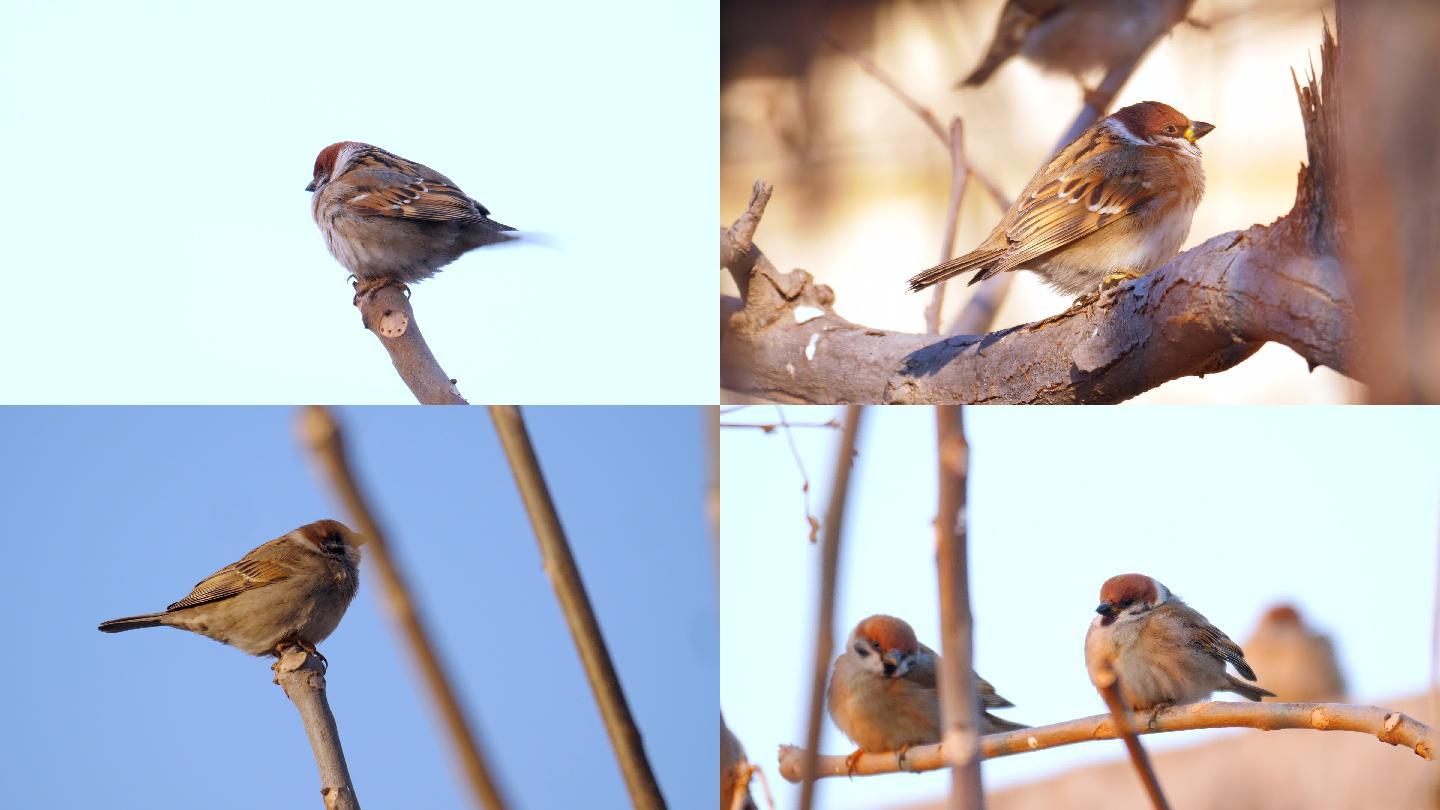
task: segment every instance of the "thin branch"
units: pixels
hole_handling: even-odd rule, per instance
[[[572,635],[634,806],[640,810],[660,810],[666,806],[644,749],[641,734],[634,721],[551,496],[519,408],[512,406],[489,406],[490,413],[530,519],[546,570]]]
[[[837,453],[830,497],[823,529],[817,611],[815,620],[816,640],[812,664],[811,694],[807,727],[807,751],[816,752],[819,743],[825,698],[825,688],[834,641],[833,625],[837,574],[843,523],[863,409],[859,406],[850,406],[846,411],[843,430]],[[803,779],[800,809],[809,810],[813,807],[815,792],[815,776]],[[818,754],[812,753],[802,766],[801,774],[817,774]]]
[[[1089,675],[1110,712],[1113,726],[1118,729],[1127,749],[1127,753],[1155,810],[1169,810],[1169,806],[1151,762],[1137,735],[1132,716],[1121,695],[1118,676],[1109,660],[1096,660]]]
[[[951,146],[952,138],[933,111],[904,91],[895,80],[868,57],[846,45],[823,30],[819,34],[821,40],[834,49],[852,58],[858,66],[890,91],[902,105],[911,110],[922,122],[947,147]],[[964,169],[979,181],[1002,211],[1009,209],[1010,201],[997,184],[984,172],[965,162]],[[952,257],[947,255],[941,261],[947,260]]]
[[[315,757],[321,780],[321,792],[326,810],[359,810],[360,807],[344,756],[335,719],[326,696],[325,668],[318,657],[304,651],[298,645],[286,649],[272,667],[275,674],[274,682],[280,685],[299,712]]]
[[[374,334],[388,353],[397,372],[420,404],[468,404],[459,392],[455,381],[446,375],[422,335],[408,297],[400,288],[388,285],[355,298],[354,305],[361,310],[363,325]]]
[[[968,588],[968,561],[966,499],[969,453],[963,430],[963,413],[957,405],[936,407],[939,484],[939,503],[935,526],[940,603],[942,651],[939,690],[942,713],[942,738],[950,755],[952,787],[946,803],[949,810],[977,810],[985,806],[981,776],[978,743],[980,729],[973,668],[972,617]]]
[[[1379,707],[1329,703],[1283,703],[1209,702],[1172,707],[1158,713],[1153,724],[1142,725],[1136,732],[1146,734],[1210,728],[1301,729],[1356,732],[1374,736],[1381,742],[1411,749],[1424,760],[1433,760],[1440,741],[1432,728],[1403,713]],[[1108,713],[980,738],[981,756],[988,759],[1098,740],[1116,739],[1114,720]],[[933,771],[947,766],[947,760],[941,744],[910,747],[904,761],[904,772]],[[854,773],[858,776],[901,772],[896,756],[889,751],[860,755]],[[806,751],[796,746],[782,746],[779,755],[780,774],[789,782],[800,782]],[[820,756],[818,777],[847,776],[846,756]]]
[[[354,524],[367,539],[366,555],[378,575],[384,596],[382,601],[399,629],[421,673],[449,734],[454,752],[477,801],[490,810],[503,810],[506,804],[486,762],[481,744],[466,720],[466,715],[430,637],[418,605],[391,555],[389,544],[354,474],[340,427],[327,409],[313,406],[302,410],[299,428],[301,437]]]
[[[950,122],[949,141],[952,171],[950,196],[938,264],[949,261],[954,255],[960,208],[970,177],[963,149],[963,125],[960,118],[956,117]],[[927,333],[940,334],[941,318],[946,284],[938,284],[934,289],[931,301],[924,313]]]

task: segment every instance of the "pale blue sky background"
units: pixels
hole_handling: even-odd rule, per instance
[[[6,586],[0,590],[0,612],[10,617],[0,689],[8,697],[0,741],[0,808],[51,807],[81,780],[111,808],[319,807],[318,775],[296,711],[272,680],[269,663],[196,635],[164,627],[108,636],[95,630],[102,619],[161,609],[205,576],[270,538],[338,510],[293,441],[293,409],[0,409],[0,512],[5,515]],[[359,467],[453,676],[516,808],[629,807],[627,794],[512,480],[484,409],[411,409],[342,409]],[[661,786],[672,807],[698,807],[714,801],[718,623],[712,548],[704,507],[707,459],[701,409],[525,409],[535,444]],[[359,796],[366,807],[456,808],[469,806],[449,759],[448,745],[389,620],[380,613],[374,570],[363,562],[361,591],[334,635],[320,646],[330,660],[329,694]]]
[[[366,141],[436,168],[514,227],[544,233],[554,244],[474,251],[413,289],[417,318],[441,363],[471,402],[580,403],[704,403],[714,397],[718,349],[713,313],[718,133],[718,7],[713,4],[627,0],[603,3],[248,3],[10,3],[0,30],[0,70],[7,124],[0,132],[10,193],[0,196],[7,275],[16,286],[6,330],[25,349],[10,352],[0,382],[0,403],[413,403],[376,338],[361,328],[343,268],[326,252],[305,192],[317,151],[338,139]]]
[[[1369,408],[1199,408],[1139,409],[970,408],[965,411],[972,454],[970,485],[971,596],[976,623],[976,669],[1017,705],[1003,715],[1031,725],[1103,712],[1084,670],[1083,639],[1104,578],[1136,570],[1158,578],[1239,641],[1248,636],[1263,609],[1279,599],[1292,600],[1337,642],[1356,703],[1421,692],[1427,684],[1440,484],[1440,410]],[[771,776],[780,806],[794,806],[799,792],[775,775],[775,750],[780,743],[803,743],[812,652],[817,548],[807,543],[799,473],[781,434],[723,429],[721,704],[730,726]],[[866,414],[843,549],[835,650],[859,619],[879,611],[910,620],[922,641],[934,644],[940,634],[931,523],[936,503],[934,413],[926,408],[869,409]],[[831,809],[891,807],[944,795],[949,776],[934,773],[825,781],[820,805]],[[1000,759],[983,766],[990,787],[1025,781],[1089,762],[1124,757],[1119,743],[1095,743]],[[838,431],[809,429],[794,433],[812,481],[813,511],[824,515]],[[1146,739],[1156,749],[1189,745],[1227,731],[1162,735]],[[731,422],[774,422],[775,409],[754,407],[725,415]],[[823,751],[838,755],[854,749],[826,718]],[[831,408],[785,408],[791,421],[821,421],[839,413]]]

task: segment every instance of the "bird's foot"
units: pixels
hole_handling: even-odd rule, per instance
[[[1096,108],[1103,115],[1106,111],[1107,102],[1111,99],[1108,95],[1100,93],[1097,89],[1090,88],[1083,82],[1079,83],[1082,94],[1083,102],[1087,105]]]
[[[1150,731],[1156,731],[1158,716],[1161,712],[1172,707],[1172,703],[1162,703],[1157,705],[1151,710],[1149,719],[1147,725]]]
[[[384,277],[365,279],[360,279],[352,274],[350,278],[355,295],[352,303],[358,304],[361,299],[368,297],[387,286],[398,287],[408,300],[410,296],[409,286],[398,280],[390,277]]]
[[[1071,309],[1080,309],[1096,301],[1105,293],[1118,287],[1125,282],[1138,278],[1139,275],[1123,271],[1117,271],[1105,275],[1095,289],[1076,298],[1071,305]]]
[[[896,752],[897,765],[898,769],[902,771],[906,770],[906,766],[905,764],[907,751],[913,746],[906,744],[900,747]]]
[[[308,654],[315,656],[320,662],[322,666],[322,670],[328,671],[328,661],[323,654],[321,654],[313,643],[298,639],[288,639],[277,644],[273,652],[277,659],[283,656],[284,651],[292,646],[297,647]]]
[[[859,759],[864,753],[863,749],[858,749],[846,757],[847,774],[851,779],[855,774]]]

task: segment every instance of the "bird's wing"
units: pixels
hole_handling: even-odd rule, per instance
[[[911,666],[906,672],[903,679],[923,688],[934,690],[937,685],[937,667],[940,657],[929,648],[921,643],[920,647],[920,654],[916,656]]]
[[[488,220],[489,210],[468,196],[442,176],[431,172],[429,177],[382,169],[360,169],[345,173],[345,183],[354,191],[344,202],[348,210],[359,216],[381,216],[441,222],[476,222]]]
[[[1239,674],[1251,681],[1256,681],[1256,675],[1244,658],[1242,649],[1222,631],[1211,624],[1197,612],[1187,609],[1183,617],[1185,622],[1191,631],[1191,645],[1210,655],[1228,662],[1233,665]]]
[[[997,267],[997,272],[1024,267],[1027,263],[1081,239],[1135,212],[1154,198],[1153,192],[1146,187],[1141,174],[1137,170],[1107,175],[1103,161],[1093,161],[1057,170],[1055,174],[1040,178],[1029,195],[1018,202],[1017,216],[1005,233],[1011,247]]]
[[[254,559],[248,557],[220,570],[198,583],[186,597],[168,606],[167,612],[218,601],[235,596],[245,591],[271,584],[282,580],[294,573],[290,567],[272,559]]]

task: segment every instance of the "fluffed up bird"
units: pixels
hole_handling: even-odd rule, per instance
[[[1331,639],[1309,627],[1297,609],[1290,604],[1280,604],[1271,608],[1263,615],[1254,632],[1245,642],[1246,657],[1257,670],[1264,673],[1267,687],[1275,693],[1276,700],[1290,702],[1322,702],[1344,700],[1346,691],[1345,680]]]
[[[465,194],[454,182],[430,168],[368,144],[344,140],[324,148],[315,159],[312,180],[305,190],[313,192],[312,213],[330,252],[356,279],[357,297],[388,285],[404,286],[431,277],[443,267],[472,249],[516,239],[515,229],[489,218],[490,210]]]
[[[912,277],[908,286],[914,292],[971,271],[970,285],[1002,272],[1030,269],[1061,293],[1076,296],[1151,272],[1174,257],[1188,235],[1195,210],[1203,194],[1205,179],[1197,141],[1215,128],[1211,124],[1190,119],[1165,103],[1146,101],[1126,107],[1092,125],[1039,170],[986,239],[972,251]]]
[[[344,524],[328,519],[310,523],[255,548],[238,561],[223,568],[198,583],[190,593],[161,612],[111,620],[98,625],[102,632],[113,633],[148,627],[169,626],[191,631],[257,656],[278,655],[291,643],[318,655],[315,646],[333,633],[358,589],[359,540]]]
[[[844,652],[835,660],[828,690],[828,710],[837,727],[859,747],[847,760],[852,773],[859,756],[864,752],[895,751],[903,767],[904,752],[913,746],[940,742],[941,718],[936,675],[941,656],[919,642],[909,623],[889,615],[873,615],[860,622],[851,633]],[[982,734],[1000,733],[1028,727],[991,715],[988,710],[1014,705],[996,693],[992,685],[975,675]]]
[[[1132,710],[1147,711],[1206,700],[1214,691],[1230,691],[1255,702],[1273,694],[1257,685],[1240,680],[1226,672],[1228,663],[1247,681],[1257,680],[1239,645],[1152,577],[1134,573],[1111,577],[1101,587],[1100,602],[1085,639],[1085,654],[1088,670],[1093,673],[1104,663],[1116,674],[1121,697]]]

